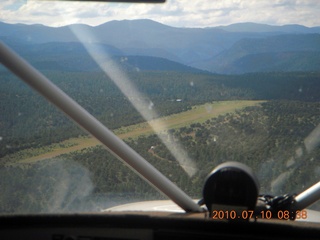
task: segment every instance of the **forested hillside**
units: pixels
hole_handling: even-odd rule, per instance
[[[320,101],[320,90],[319,73],[258,73],[230,76],[217,75],[204,73],[149,71],[137,72],[128,72],[129,77],[142,93],[147,96],[159,116],[164,116],[184,111],[195,105],[213,101],[230,100],[269,100],[274,99],[283,100]],[[0,94],[0,107],[1,111],[0,120],[1,132],[0,157],[23,149],[42,146],[61,141],[68,138],[86,134],[62,114],[22,82],[3,70],[0,74],[1,89]],[[45,74],[86,109],[111,129],[134,124],[144,120],[109,78],[101,72],[84,73],[80,72],[66,72],[46,71]]]
[[[26,148],[35,147],[59,141],[76,136],[86,134],[76,126],[67,118],[52,106],[41,96],[35,93],[22,82],[6,72],[2,72],[0,80],[2,88],[0,94],[0,105],[2,113],[0,117],[1,131],[1,156]],[[233,98],[243,99],[247,90],[227,88],[220,82],[214,80],[221,78],[217,76],[204,74],[194,74],[175,72],[131,72],[130,77],[142,93],[148,96],[147,101],[151,101],[159,116],[167,115],[187,110],[193,105],[214,100],[225,100]],[[46,72],[47,76],[87,110],[111,129],[133,124],[144,121],[141,117],[111,80],[104,74],[100,72],[91,73],[67,72],[62,73],[56,72]]]
[[[319,69],[320,57],[320,34],[282,34],[284,35],[273,36],[269,36],[262,39],[260,38],[245,38],[235,43],[232,47],[209,60],[206,60],[196,66],[196,67],[213,72],[228,74],[239,74],[253,72],[267,72],[280,71],[284,72],[297,71],[316,71]]]
[[[238,161],[249,165],[258,176],[261,184],[261,193],[280,194],[299,192],[312,184],[319,178],[320,172],[318,161],[320,155],[318,140],[310,140],[309,134],[317,127],[320,121],[320,94],[320,72],[258,73],[238,75],[220,75],[201,72],[175,71],[130,71],[125,72],[157,113],[154,117],[164,116],[185,111],[198,104],[225,100],[264,100],[261,106],[251,107],[178,129],[172,129],[161,133],[172,144],[179,142],[196,165],[196,173],[190,177],[172,154],[167,149],[155,134],[126,140],[141,155],[192,197],[200,198],[205,177],[218,164],[227,161]],[[49,212],[98,211],[105,208],[127,202],[165,198],[101,147],[92,147],[54,158],[32,162],[10,164],[0,159],[0,188],[2,192],[0,196],[0,212]],[[22,82],[4,70],[0,70],[0,76],[0,130],[0,157],[26,149],[37,148],[55,143],[59,144],[63,140],[87,134]],[[145,121],[132,106],[130,102],[107,76],[100,72],[61,72],[45,70],[44,74],[60,87],[109,128],[114,129]]]
[[[259,106],[249,108],[209,120],[202,124],[196,123],[189,126],[169,131],[173,137],[169,140],[173,143],[180,142],[197,167],[196,175],[190,177],[185,173],[177,161],[168,151],[156,135],[142,136],[136,139],[129,139],[128,144],[192,197],[200,198],[204,181],[208,173],[220,163],[228,161],[237,161],[245,163],[253,169],[260,181],[260,193],[277,194],[298,193],[313,184],[320,176],[318,161],[320,154],[318,139],[310,142],[310,133],[316,129],[320,121],[320,104],[315,102],[277,100],[263,103]],[[0,187],[2,191],[0,198],[0,212],[23,212],[94,211],[123,203],[148,199],[162,199],[163,197],[100,146],[61,156],[56,159],[39,161],[35,163],[17,165],[0,169],[1,176]],[[318,208],[319,203],[313,207]]]

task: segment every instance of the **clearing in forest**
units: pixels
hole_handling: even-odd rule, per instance
[[[171,115],[150,121],[120,128],[115,130],[114,133],[122,139],[135,138],[140,136],[175,128],[180,128],[195,123],[202,123],[209,119],[213,118],[245,108],[245,107],[258,105],[264,101],[243,100],[239,101],[221,101],[194,106],[191,110]],[[30,163],[50,158],[56,157],[62,154],[66,154],[71,152],[76,151],[90,147],[93,147],[100,144],[98,141],[91,137],[81,137],[79,138],[74,138],[58,143],[53,144],[49,146],[43,147],[41,149],[31,149],[23,150],[17,153],[4,157],[3,159],[8,158],[6,162],[9,163]]]

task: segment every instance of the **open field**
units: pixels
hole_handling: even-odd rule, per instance
[[[175,128],[180,128],[198,122],[205,122],[206,120],[239,110],[246,107],[258,105],[264,101],[244,101],[224,101],[216,102],[195,106],[190,110],[181,113],[168,116],[153,120],[148,123],[141,123],[117,129],[114,131],[116,135],[122,139],[135,138],[140,136]],[[90,147],[93,147],[101,143],[91,137],[80,137],[66,140],[60,143],[56,143],[49,146],[43,147],[40,149],[27,149],[11,155],[6,156],[0,160],[3,160],[7,163],[30,163],[45,159],[56,157],[62,154],[66,154],[75,151]]]
[[[160,132],[166,130],[175,128],[179,128],[190,125],[190,124],[199,122],[200,123],[204,122],[209,119],[216,117],[239,110],[245,107],[257,105],[264,101],[254,101],[244,100],[242,101],[224,101],[209,103],[201,105],[195,106],[190,110],[180,113],[153,120],[147,123],[143,123],[121,128],[116,130],[115,132],[120,138],[125,139],[130,137],[134,138],[144,134],[150,134],[154,132]]]

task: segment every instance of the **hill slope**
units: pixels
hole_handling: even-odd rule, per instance
[[[318,69],[314,62],[320,61],[317,53],[319,49],[320,27],[310,28],[298,25],[273,26],[253,23],[241,23],[228,26],[204,28],[178,28],[167,26],[151,20],[142,19],[140,20],[133,20],[111,21],[95,27],[79,24],[55,28],[39,25],[8,24],[0,22],[0,39],[8,44],[20,53],[27,54],[33,50],[38,55],[50,55],[51,59],[41,59],[42,65],[54,65],[54,61],[60,62],[62,67],[67,66],[67,61],[74,61],[70,55],[83,62],[88,61],[88,66],[84,66],[83,69],[95,68],[79,43],[80,38],[82,42],[103,46],[104,51],[113,56],[144,56],[162,58],[192,67],[213,72],[230,74],[235,73],[243,73],[257,71],[282,71],[301,70],[306,71]],[[296,61],[283,61],[278,54],[289,52]],[[253,60],[258,66],[269,65],[266,67],[249,66]],[[300,62],[301,51],[307,51],[311,53],[304,53]],[[272,61],[268,62],[264,56],[268,56]],[[63,53],[58,56],[51,53]],[[63,60],[64,52],[67,56]],[[259,58],[257,54],[262,54]],[[153,65],[152,69],[157,68]]]
[[[320,34],[287,34],[283,35],[273,36],[260,39],[243,39],[237,42],[229,49],[223,52],[210,60],[195,65],[199,68],[208,70],[214,72],[231,74],[229,73],[237,73],[235,74],[250,72],[273,71],[315,71],[319,70],[320,54]]]

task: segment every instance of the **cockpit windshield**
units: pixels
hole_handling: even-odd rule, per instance
[[[191,198],[197,200],[201,199],[204,182],[208,174],[219,164],[230,161],[243,163],[250,167],[259,180],[259,193],[271,195],[298,194],[320,180],[320,13],[320,3],[316,1],[184,1],[168,0],[164,3],[150,4],[21,0],[5,0],[0,3],[0,41],[7,45],[61,89]],[[105,149],[102,144],[3,66],[0,66],[0,214],[28,213],[97,212],[122,204],[169,198],[153,188],[123,163]],[[316,202],[310,208],[319,212],[320,202]]]

